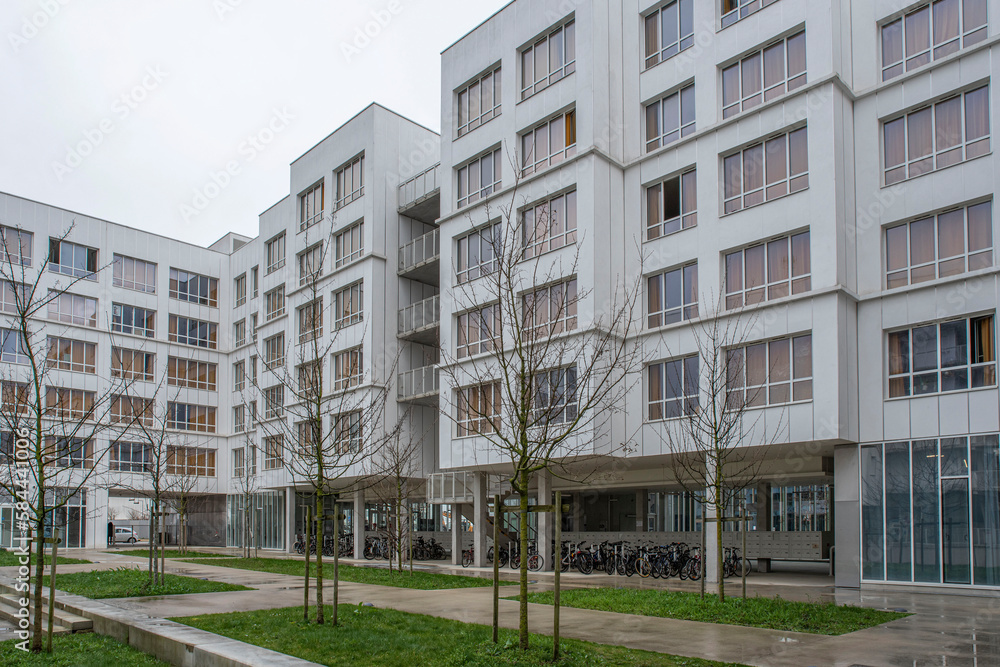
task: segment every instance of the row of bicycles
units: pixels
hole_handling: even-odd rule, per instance
[[[340,554],[346,554],[353,553],[354,544],[353,535],[349,533],[342,533],[339,538],[339,543],[338,548]],[[332,534],[323,535],[323,540],[322,553],[326,556],[334,556],[334,538]],[[296,553],[302,555],[305,553],[306,547],[304,536],[298,533],[293,547]],[[310,538],[309,551],[310,554],[316,554],[317,550],[317,540],[315,534]]]
[[[367,536],[363,552],[364,557],[369,560],[378,559],[388,560],[394,557],[397,553],[395,546],[387,536]],[[447,558],[447,553],[444,547],[433,538],[425,540],[422,536],[418,536],[412,545],[413,559],[418,560],[443,560]]]

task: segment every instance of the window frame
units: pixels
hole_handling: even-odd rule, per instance
[[[666,61],[694,45],[694,0],[671,0],[661,4],[642,16],[642,29],[644,42],[643,71],[648,70]],[[674,27],[677,38],[664,45],[664,27],[671,13],[674,19]],[[651,44],[651,38],[656,42]],[[651,32],[651,27],[655,33]]]
[[[112,332],[136,336],[143,338],[155,338],[156,320],[157,311],[129,304],[113,303],[111,328]],[[131,313],[131,324],[126,322],[127,313]],[[136,326],[137,321],[144,326]]]
[[[722,193],[723,215],[730,215],[809,189],[809,141],[808,126],[802,126],[770,135],[743,148],[721,154],[722,172]],[[734,192],[730,190],[729,165],[739,165],[739,190]],[[768,168],[774,159],[779,159],[779,164],[783,163],[782,172],[776,179],[768,181],[776,175],[768,173]],[[760,172],[760,183],[748,188],[748,166]],[[803,141],[801,156],[796,156],[792,138]],[[783,141],[784,146],[780,156],[770,148],[779,140]],[[804,170],[794,172],[793,162],[804,158]],[[760,150],[759,160],[751,151]],[[756,176],[756,171],[750,171],[751,176]]]
[[[645,418],[646,423],[661,422],[690,417],[700,409],[700,356],[696,353],[667,359],[647,364],[645,368],[646,387],[645,400],[646,405]],[[671,374],[673,365],[680,369],[679,386],[680,392],[669,395],[669,390],[673,387]],[[693,384],[690,373],[694,373]]]
[[[518,134],[521,151],[521,168],[522,178],[562,163],[576,154],[577,134],[576,130],[577,126],[576,109],[574,108],[560,113]],[[546,147],[545,156],[540,156],[536,151],[543,137]],[[561,136],[562,140],[561,147],[557,149],[553,148],[552,136]]]
[[[299,233],[303,232],[322,221],[325,211],[325,178],[310,187],[298,196],[299,208]],[[316,195],[318,191],[318,211],[317,206]]]
[[[456,117],[456,135],[458,139],[462,137],[501,115],[502,103],[502,66],[500,62],[487,69],[465,85],[455,91]],[[473,119],[472,97],[475,92],[480,98],[477,106],[478,112]],[[485,94],[487,80],[492,91],[488,99]],[[466,96],[465,108],[463,113],[463,95]],[[488,100],[492,100],[492,104],[483,104]]]
[[[806,229],[761,241],[723,253],[722,259],[724,296],[726,310],[736,309],[809,292],[812,288],[811,257],[811,229]],[[787,274],[772,280],[772,261],[777,258],[772,257],[771,250],[783,243],[786,248]],[[748,267],[752,264],[747,259],[747,252],[760,252],[760,258],[752,257],[753,262],[760,262],[763,273],[763,282],[749,286],[747,278]],[[736,264],[730,260],[739,254],[739,288],[730,291],[732,269]],[[806,243],[805,268],[802,259],[796,260],[796,241]],[[787,293],[781,294],[782,286],[787,286]],[[758,300],[755,292],[760,292],[762,296]],[[796,274],[796,268],[806,270]]]
[[[697,131],[696,96],[695,82],[691,80],[671,90],[654,100],[643,105],[644,117],[643,129],[644,135],[644,152],[647,154],[677,142]],[[667,128],[667,122],[676,123],[676,127]],[[685,106],[689,101],[690,107]]]
[[[365,256],[364,221],[362,220],[345,228],[335,236],[335,268],[339,269],[361,259]]]
[[[214,308],[218,308],[218,279],[213,277],[184,270],[170,267],[169,272],[169,298]],[[192,292],[192,284],[196,285]]]
[[[287,238],[286,233],[283,231],[274,236],[265,243],[265,276],[269,275],[285,266],[286,258],[286,242]]]
[[[647,275],[645,279],[647,312],[646,317],[647,329],[654,329],[699,318],[698,269],[698,262],[695,260]],[[680,290],[680,305],[668,307],[668,296],[667,291],[668,277],[676,274]]]
[[[575,16],[571,15],[518,50],[518,57],[520,80],[520,100],[523,101],[574,73],[576,69]],[[558,55],[561,62],[557,67],[553,67],[551,61],[553,39],[559,39]],[[536,57],[542,47],[546,62],[544,75],[539,72]],[[530,84],[528,78],[530,69]]]
[[[149,294],[156,294],[156,283],[157,263],[115,253],[113,257],[113,286]],[[143,283],[138,279],[138,272],[141,267],[145,277]],[[132,266],[132,280],[127,279],[129,262]]]
[[[956,1],[957,33],[936,44],[936,7],[943,3],[939,1],[926,2],[917,7],[913,7],[878,24],[878,45],[881,81],[883,83],[909,72],[968,48],[985,40],[988,36],[989,16],[989,3],[984,0],[972,0],[982,2],[983,23],[970,29],[965,25],[967,16],[966,5],[970,0]],[[912,53],[907,53],[908,29],[909,18],[916,22],[917,15],[924,11],[928,12],[926,39],[927,43],[926,48],[920,47]],[[898,58],[887,63],[886,32],[898,25]],[[949,50],[950,45],[955,45],[954,50]],[[910,38],[924,36],[914,35]]]
[[[804,86],[808,80],[808,68],[806,30],[803,28],[791,34],[771,41],[759,48],[720,68],[721,83],[720,94],[723,120],[761,106]],[[782,76],[777,80],[768,82],[768,55],[780,46],[782,50],[781,66]],[[802,60],[801,69],[792,74],[792,47],[801,52]],[[735,101],[729,100],[728,79],[727,73],[732,73],[736,78],[731,80],[739,90]],[[747,92],[747,83],[751,85],[760,85],[758,89]]]
[[[886,400],[902,400],[927,396],[935,396],[997,387],[996,366],[996,313],[980,314],[925,323],[887,331],[885,341]],[[964,324],[964,362],[945,365],[943,328],[960,322]],[[920,353],[916,351],[917,331],[934,328],[935,351],[934,366],[915,368]],[[976,352],[973,325],[980,322],[989,322],[989,334],[992,340],[985,344],[986,350],[977,350],[982,354],[993,357],[982,361],[972,361]],[[965,386],[951,389],[943,389],[946,374],[953,374],[956,379],[961,371],[965,371]],[[934,375],[934,389],[918,392],[916,379]],[[905,334],[906,354],[893,355],[893,338]],[[905,362],[906,370],[893,372],[894,359]],[[982,368],[982,382],[976,385],[975,372]],[[926,351],[922,359],[927,362]],[[980,339],[979,346],[983,348],[984,344]]]
[[[174,343],[207,349],[218,349],[218,324],[211,322],[181,315],[169,314],[168,341]],[[181,322],[187,322],[186,333],[181,333]],[[196,325],[198,331],[195,336],[191,336],[192,324]],[[201,327],[205,327],[205,338],[201,336]]]

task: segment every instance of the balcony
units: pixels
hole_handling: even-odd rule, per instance
[[[419,403],[429,405],[436,405],[439,388],[439,372],[436,366],[428,366],[400,373],[397,379],[397,401]]]
[[[440,297],[436,295],[399,310],[398,315],[398,337],[407,340],[427,345],[436,345],[438,340],[438,329],[440,322]]]
[[[430,232],[414,239],[399,248],[398,265],[398,275],[430,285],[438,286],[440,282],[439,270],[440,250],[440,236],[438,228]]]
[[[398,212],[407,217],[429,224],[434,224],[440,215],[440,191],[439,180],[440,164],[436,164],[430,168],[414,176],[400,185],[398,191]]]

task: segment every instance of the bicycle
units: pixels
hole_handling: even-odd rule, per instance
[[[470,548],[470,549],[462,551],[462,567],[466,568],[472,565],[474,561],[474,548]]]

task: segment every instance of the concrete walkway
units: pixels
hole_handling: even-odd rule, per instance
[[[567,637],[673,654],[770,667],[921,667],[933,665],[988,667],[1000,664],[999,598],[909,593],[876,594],[834,590],[830,585],[808,585],[809,578],[789,583],[759,583],[749,587],[752,594],[780,594],[784,599],[829,600],[876,608],[906,609],[916,615],[892,623],[838,637],[778,631],[567,608],[561,609],[561,635]],[[249,591],[103,601],[120,608],[164,618],[236,611],[246,611],[302,605],[302,578],[167,560],[167,572],[245,585],[257,590]],[[488,625],[492,622],[491,588],[424,591],[342,582],[339,601],[350,604],[369,602],[378,607]],[[79,556],[94,560],[96,565],[62,566],[61,572],[116,567],[141,559],[101,552],[88,552]],[[552,607],[544,605],[529,605],[529,619],[533,633],[552,634]],[[571,574],[563,578],[567,586],[614,585],[612,577]],[[500,619],[503,627],[517,627],[517,602],[500,600]],[[549,575],[534,572],[532,590],[550,590]],[[469,569],[464,574],[487,574]],[[512,587],[502,595],[517,594]],[[737,583],[729,591],[738,591]]]

